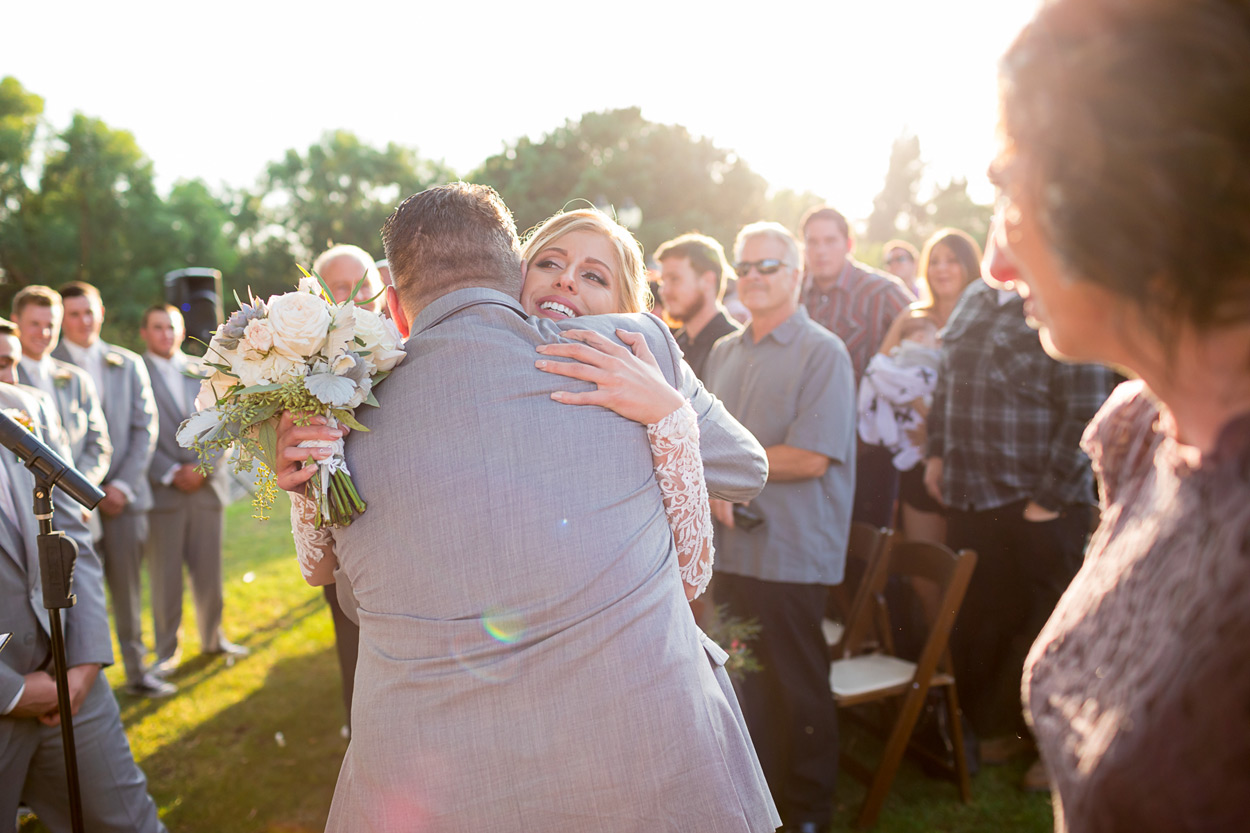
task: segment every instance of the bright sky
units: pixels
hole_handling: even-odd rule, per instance
[[[994,149],[997,59],[1036,7],[1036,0],[824,0],[741,3],[640,0],[503,4],[446,0],[398,3],[364,0],[332,4],[226,0],[208,4],[72,1],[65,3],[12,2],[2,13],[7,35],[0,57],[0,76],[11,75],[46,101],[46,118],[59,131],[77,110],[131,132],[154,163],[160,186],[198,176],[211,184],[249,185],[290,147],[304,151],[328,129],[345,128],[378,147],[390,141],[417,147],[423,157],[442,159],[462,175],[524,134],[536,138],[585,112],[638,105],[648,120],[676,124],[737,152],[774,187],[816,191],[853,218],[865,219],[884,180],[891,144],[904,130],[918,134],[930,182],[966,175],[975,199],[992,199],[984,171]]]

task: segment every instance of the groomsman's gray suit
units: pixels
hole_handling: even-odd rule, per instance
[[[405,359],[377,392],[381,407],[360,413],[370,431],[349,434],[346,457],[369,510],[349,527],[334,532],[343,609],[358,617],[361,635],[350,743],[330,813],[328,831],[700,831],[772,831],[777,818],[737,706],[714,668],[726,655],[701,636],[686,602],[645,428],[602,408],[564,406],[550,399],[552,390],[592,388],[533,368],[536,345],[559,340],[561,326],[591,328],[611,337],[618,325],[644,333],[666,377],[691,397],[700,421],[705,468],[713,494],[745,501],[762,489],[767,467],[762,448],[697,382],[662,323],[648,315],[596,316],[563,323],[527,318],[516,300],[498,291],[478,288],[453,291],[426,307],[415,320]]]
[[[0,478],[16,509],[16,518],[0,511],[0,632],[11,632],[14,636],[0,655],[0,709],[7,709],[22,689],[24,675],[43,669],[52,674],[50,624],[43,602],[37,550],[37,523],[31,512],[33,477],[12,453],[0,447]],[[102,672],[73,720],[86,830],[96,833],[158,833],[165,830],[147,793],[145,777],[134,761],[121,724],[117,704]],[[60,726],[46,727],[33,717],[0,716],[0,829],[9,830],[20,800],[28,804],[47,827],[58,833],[71,830]],[[78,506],[58,489],[54,491],[55,525],[76,541],[80,549],[72,586],[78,602],[63,613],[68,666],[113,663],[101,570]],[[44,409],[20,388],[0,383],[0,408],[16,407],[33,414]],[[40,437],[64,457],[70,449],[46,433]]]
[[[101,484],[111,464],[112,447],[98,393],[89,375],[71,363],[53,359],[57,373],[52,380],[52,395],[55,401],[75,467],[94,484]],[[17,367],[19,383],[29,385],[35,384],[20,362]]]
[[[102,389],[98,390],[113,452],[112,461],[101,485],[122,484],[133,498],[118,515],[112,516],[97,511],[103,535],[101,549],[106,581],[112,597],[114,620],[128,683],[141,678],[145,650],[142,637],[141,592],[141,566],[144,542],[147,535],[147,513],[152,505],[152,493],[148,481],[148,468],[156,442],[157,414],[148,371],[138,355],[126,349],[100,342],[104,357]],[[72,364],[70,352],[63,338],[51,355],[58,359]]]
[[[177,401],[147,353],[143,357],[151,381],[158,414],[158,436],[148,473],[153,498],[147,546],[157,656],[158,662],[172,658],[177,652],[183,600],[183,562],[190,576],[202,651],[215,652],[220,646],[223,601],[222,580],[222,541],[224,529],[224,507],[227,503],[227,473],[221,460],[215,461],[212,473],[201,488],[191,494],[161,482],[179,464],[199,462],[195,452],[181,447],[175,436],[180,423],[190,415],[201,384],[197,379],[183,376],[181,396]]]

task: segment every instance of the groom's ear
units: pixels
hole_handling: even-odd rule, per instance
[[[386,301],[388,309],[392,319],[395,323],[401,334],[405,339],[410,335],[410,323],[406,314],[399,300],[398,295],[393,285],[389,285],[386,289]]]

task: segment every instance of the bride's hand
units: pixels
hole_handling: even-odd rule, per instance
[[[596,332],[585,330],[567,330],[562,335],[579,343],[574,344],[562,343],[538,345],[537,351],[547,357],[569,358],[575,360],[570,362],[539,359],[535,365],[546,372],[591,382],[597,385],[598,390],[578,393],[558,391],[551,393],[552,399],[566,404],[603,406],[630,420],[648,425],[656,423],[682,406],[685,400],[681,393],[671,386],[663,376],[642,334],[619,329],[615,333],[629,349]]]
[[[322,447],[299,447],[300,443],[308,440],[333,441],[346,435],[348,429],[344,426],[329,428],[325,418],[320,416],[311,417],[308,425],[297,425],[289,411],[283,411],[280,417],[277,432],[276,454],[277,462],[276,480],[279,487],[286,491],[297,491],[302,493],[304,485],[317,471],[315,466],[304,466],[304,462],[310,458],[321,460],[331,455],[331,449]]]

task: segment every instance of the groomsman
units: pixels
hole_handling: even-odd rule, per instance
[[[17,369],[19,382],[38,388],[53,397],[69,443],[74,465],[93,483],[100,484],[110,468],[112,449],[102,408],[93,382],[88,374],[73,365],[53,358],[50,354],[58,342],[63,310],[60,294],[45,286],[29,286],[18,292],[13,299],[12,314],[24,354]]]
[[[149,373],[158,414],[158,436],[148,475],[153,497],[146,551],[150,575],[157,661],[152,671],[163,677],[177,668],[180,658],[178,631],[181,624],[184,562],[190,577],[203,653],[245,656],[249,649],[226,640],[222,632],[222,542],[227,489],[225,460],[217,459],[208,478],[196,471],[198,460],[196,452],[181,447],[175,438],[178,427],[194,410],[200,381],[192,375],[199,371],[198,365],[180,350],[186,332],[182,315],[174,306],[156,305],[144,311],[139,335],[148,348],[142,358]]]
[[[98,289],[86,283],[73,281],[60,289],[63,305],[62,338],[51,355],[89,372],[99,393],[113,453],[113,461],[101,484],[106,496],[98,507],[101,530],[99,549],[113,605],[114,620],[126,675],[125,691],[135,695],[158,697],[175,693],[176,687],[145,671],[141,617],[141,566],[144,541],[147,535],[147,512],[153,503],[147,472],[156,440],[157,416],[148,371],[137,354],[99,339],[105,312]]]
[[[51,643],[49,618],[41,603],[36,519],[29,510],[34,482],[28,470],[10,453],[0,450],[0,631],[14,633],[9,645],[0,654],[0,829],[11,830],[19,803],[27,804],[51,830],[68,830],[71,824],[55,682],[48,660]],[[154,803],[147,793],[145,776],[135,763],[121,723],[118,707],[101,669],[112,662],[101,568],[76,505],[59,490],[54,490],[55,526],[75,541],[80,549],[73,579],[77,603],[63,613],[68,686],[74,725],[78,768],[86,829],[103,833],[164,833]],[[15,366],[21,350],[15,327],[0,318],[0,408],[16,408],[32,418],[33,433],[63,456],[69,454],[51,399],[38,390],[16,384]]]

